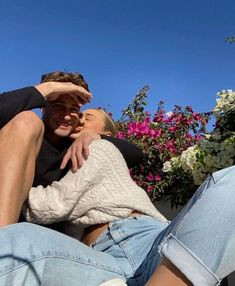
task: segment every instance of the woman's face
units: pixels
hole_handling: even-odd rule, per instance
[[[104,125],[104,116],[102,113],[95,109],[86,109],[81,113],[80,122],[81,120],[82,130],[87,131],[92,131],[100,134],[103,133]]]

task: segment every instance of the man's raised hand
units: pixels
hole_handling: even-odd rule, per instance
[[[84,88],[80,86],[78,86],[70,82],[46,82],[34,86],[42,95],[47,101],[51,101],[56,100],[57,97],[61,94],[68,94],[68,96],[73,96],[75,99],[76,97],[81,104],[81,105],[86,103],[90,101],[93,95]]]

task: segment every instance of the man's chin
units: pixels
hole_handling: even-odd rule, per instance
[[[54,134],[60,137],[69,137],[71,132],[71,130],[63,130],[59,129],[61,130],[55,130]]]

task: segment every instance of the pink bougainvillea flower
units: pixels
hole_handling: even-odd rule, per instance
[[[153,191],[153,186],[148,186],[147,188],[147,192],[150,193]]]
[[[149,173],[146,178],[148,181],[153,181],[154,179],[154,175],[153,177],[152,173]]]

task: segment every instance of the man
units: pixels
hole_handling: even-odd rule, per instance
[[[101,138],[111,141],[122,153],[129,167],[131,167],[139,163],[142,158],[142,153],[140,149],[126,141],[111,137],[97,134],[93,132],[87,132],[79,137],[78,139],[73,141],[70,137],[75,130],[79,121],[78,115],[82,104],[81,98],[73,97],[70,96],[70,100],[66,95],[61,95],[54,101],[48,101],[46,106],[43,110],[43,120],[45,128],[45,133],[41,148],[37,159],[35,175],[33,186],[41,185],[46,186],[57,180],[61,179],[71,167],[74,172],[82,164],[83,158],[89,154],[88,145],[92,140]],[[51,72],[42,76],[41,82],[64,82],[68,81],[84,88],[89,92],[88,85],[81,74],[77,73]]]
[[[85,102],[89,101],[91,97],[90,93],[82,87],[71,83],[53,82],[48,82],[37,85],[33,87],[29,87],[11,92],[1,94],[0,97],[0,183],[0,226],[17,222],[22,205],[28,194],[29,188],[31,187],[34,175],[35,164],[36,158],[40,149],[44,133],[44,127],[42,121],[30,110],[37,107],[44,107],[46,104],[46,100],[55,100],[62,94],[72,94],[75,98],[80,99]]]
[[[88,144],[95,139],[101,138],[100,134],[88,133],[84,134],[77,139],[71,144],[70,134],[74,131],[79,120],[78,116],[81,104],[89,101],[92,96],[88,91],[88,87],[82,76],[76,73],[60,73],[52,73],[42,76],[42,83],[33,87],[29,87],[0,95],[0,205],[0,226],[17,222],[22,205],[26,198],[29,190],[33,183],[34,186],[41,184],[45,186],[56,180],[60,180],[71,166],[74,171],[82,164],[82,157],[88,154]],[[126,141],[103,136],[101,137],[113,142],[123,154],[130,166],[142,159],[142,152],[136,147]],[[30,110],[38,107],[43,108],[43,122]],[[72,166],[68,165],[67,162],[71,162]]]

